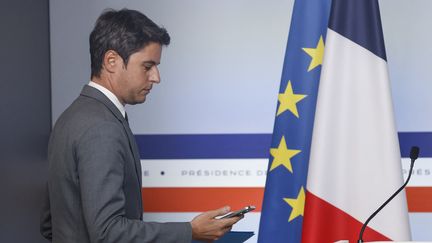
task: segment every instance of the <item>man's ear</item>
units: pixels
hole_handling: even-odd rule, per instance
[[[103,60],[103,67],[107,72],[112,73],[117,72],[115,71],[119,69],[117,68],[121,68],[123,64],[123,61],[121,57],[117,52],[112,50],[108,50],[105,54]]]

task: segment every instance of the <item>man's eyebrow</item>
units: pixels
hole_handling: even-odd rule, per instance
[[[154,61],[143,61],[142,63],[143,65],[146,64],[158,65],[161,64]]]

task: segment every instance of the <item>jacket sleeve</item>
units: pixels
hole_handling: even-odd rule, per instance
[[[105,122],[89,129],[81,137],[75,147],[76,156],[78,163],[77,167],[79,179],[84,219],[90,236],[91,242],[159,242],[191,242],[191,226],[189,222],[183,223],[150,223],[139,220],[125,218],[125,195],[123,189],[123,183],[125,174],[124,169],[124,164],[130,162],[124,159],[127,158],[126,153],[130,153],[127,137],[122,128],[115,123],[109,122]]]
[[[52,241],[52,226],[51,217],[50,204],[49,197],[48,186],[46,186],[43,204],[41,213],[40,218],[40,232],[44,238],[48,239],[48,240]]]

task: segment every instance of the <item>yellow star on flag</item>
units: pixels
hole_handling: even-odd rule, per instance
[[[294,219],[299,216],[303,216],[304,214],[305,194],[303,187],[301,187],[301,188],[297,197],[298,198],[283,198],[284,201],[289,204],[292,208],[292,209],[288,222],[292,221]]]
[[[293,92],[292,85],[290,81],[288,81],[288,84],[286,88],[284,93],[280,93],[278,96],[278,99],[280,103],[277,113],[277,116],[287,110],[291,111],[298,119],[300,117],[299,116],[296,104],[307,96],[307,95],[300,94],[296,94]]]
[[[316,47],[317,48],[302,48],[312,59],[309,66],[308,71],[308,72],[315,68],[316,67],[322,64],[324,51],[324,44],[322,36],[320,36],[320,38]]]
[[[270,149],[270,153],[274,158],[271,165],[270,171],[271,171],[281,165],[285,166],[292,174],[293,172],[292,167],[290,159],[296,155],[297,154],[301,152],[301,150],[292,150],[288,149],[285,140],[284,136],[282,136],[282,138],[278,147],[279,148],[272,148]]]

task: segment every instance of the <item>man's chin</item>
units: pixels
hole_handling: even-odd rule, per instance
[[[136,99],[130,102],[128,102],[129,105],[133,105],[140,104],[144,103],[146,99],[146,97],[141,98],[137,99]]]

